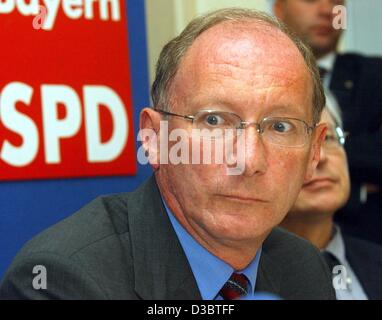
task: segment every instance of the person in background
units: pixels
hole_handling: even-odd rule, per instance
[[[275,15],[285,23],[301,38],[311,47],[319,66],[324,86],[330,90],[336,98],[342,111],[344,122],[344,130],[350,133],[346,146],[352,185],[352,190],[350,199],[340,215],[336,216],[336,219],[348,233],[382,244],[382,109],[382,58],[367,57],[359,54],[347,53],[342,54],[338,52],[338,46],[343,30],[334,28],[333,23],[335,16],[334,7],[340,5],[346,5],[345,0],[274,0],[273,10]]]
[[[191,22],[182,33],[163,47],[157,66],[156,78],[152,87],[153,108],[142,109],[140,123],[143,145],[154,171],[153,176],[133,193],[100,197],[70,217],[40,234],[26,245],[14,260],[0,286],[0,298],[25,299],[178,299],[228,300],[243,297],[255,300],[257,292],[267,292],[285,299],[335,299],[326,265],[318,250],[308,242],[277,227],[292,206],[304,182],[309,180],[319,160],[321,142],[325,138],[326,126],[318,123],[325,104],[325,97],[313,55],[305,45],[274,18],[256,11],[241,9],[225,9],[197,18]],[[244,140],[243,148],[238,150],[234,158],[243,157],[239,172],[230,175],[231,161],[190,163],[174,161],[169,155],[178,142],[166,135],[181,131],[187,138],[182,140],[188,150],[199,154],[204,150],[198,138],[210,141],[212,132],[221,132],[213,142],[229,139],[235,143]],[[45,266],[48,277],[46,290],[34,290],[32,269],[37,265]]]
[[[308,240],[322,251],[330,269],[336,274],[341,274],[343,283],[337,280],[336,295],[338,300],[357,299],[361,300],[368,299],[382,299],[382,247],[373,243],[350,236],[339,227],[334,221],[334,216],[340,208],[344,206],[348,200],[350,191],[350,183],[346,153],[344,149],[345,135],[342,126],[341,112],[333,96],[327,92],[327,105],[322,114],[321,121],[327,123],[328,129],[324,143],[322,144],[320,161],[311,180],[304,184],[295,204],[281,224],[286,229]],[[346,268],[341,271],[332,269],[337,265],[341,265]]]

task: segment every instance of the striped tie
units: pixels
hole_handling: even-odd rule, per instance
[[[248,294],[249,286],[249,282],[246,276],[242,274],[234,273],[233,273],[230,278],[225,284],[219,293],[221,297],[225,300],[233,300],[244,296]]]

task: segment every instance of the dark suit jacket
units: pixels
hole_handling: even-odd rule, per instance
[[[359,280],[366,294],[369,298],[374,300],[378,299],[382,299],[382,247],[370,242],[366,241],[343,234],[344,241],[345,243],[346,257]]]
[[[133,193],[100,197],[70,217],[45,231],[27,243],[14,260],[0,286],[0,298],[5,299],[201,299],[197,285],[186,257],[169,220],[162,203],[155,179],[152,178]],[[276,228],[264,243],[259,267],[256,290],[274,293],[286,299],[336,299],[328,270],[318,251],[305,241]],[[47,271],[47,290],[33,290],[32,285],[33,277],[32,270],[35,265],[44,265]]]
[[[344,127],[345,131],[351,132],[347,140],[346,147],[349,163],[353,178],[361,182],[368,182],[382,185],[382,76],[382,59],[367,57],[356,54],[338,54],[334,66],[330,85],[330,89],[336,97],[343,112]]]
[[[347,206],[336,215],[335,219],[347,233],[382,244],[382,196],[382,192],[368,197],[368,201],[365,205],[360,202],[360,186],[366,182],[376,184],[382,189],[382,59],[362,56],[357,54],[339,54],[336,59],[330,85],[330,89],[336,97],[343,112],[344,129],[350,133],[345,146],[347,152],[352,184],[352,193]]]

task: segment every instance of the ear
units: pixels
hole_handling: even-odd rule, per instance
[[[159,149],[160,143],[160,118],[161,120],[160,114],[151,108],[144,108],[140,114],[140,129],[139,133],[140,137],[140,141],[142,142],[142,146],[150,164],[154,171],[158,170],[160,165],[160,147]]]
[[[285,4],[284,0],[275,0],[273,6],[273,12],[276,17],[281,20],[283,20],[285,18],[284,9]]]
[[[321,148],[321,146],[325,138],[327,130],[327,125],[324,123],[322,123],[315,127],[313,135],[313,139],[308,166],[306,172],[304,179],[304,183],[305,182],[309,181],[312,177],[315,171],[320,160]]]

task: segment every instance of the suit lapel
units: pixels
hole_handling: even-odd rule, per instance
[[[374,300],[378,299],[382,299],[382,288],[380,284],[381,274],[381,265],[376,262],[378,258],[378,251],[373,252],[373,247],[371,248],[369,247],[369,243],[364,244],[360,240],[345,236],[344,235],[344,239],[346,251],[346,257],[350,265],[360,282],[368,298]]]
[[[256,283],[256,292],[263,292],[272,293],[281,297],[282,271],[280,267],[275,261],[271,253],[273,249],[272,248],[275,244],[274,237],[276,232],[275,229],[268,235],[262,246],[262,252],[260,260],[259,265],[258,273]]]
[[[134,267],[135,285],[135,292],[143,299],[201,299],[192,271],[174,230],[163,206],[154,176],[142,186],[128,197],[128,216]]]
[[[256,292],[262,292],[271,293],[280,296],[281,290],[281,273],[278,267],[273,263],[271,258],[268,253],[263,250],[261,255],[257,278],[256,283]]]

